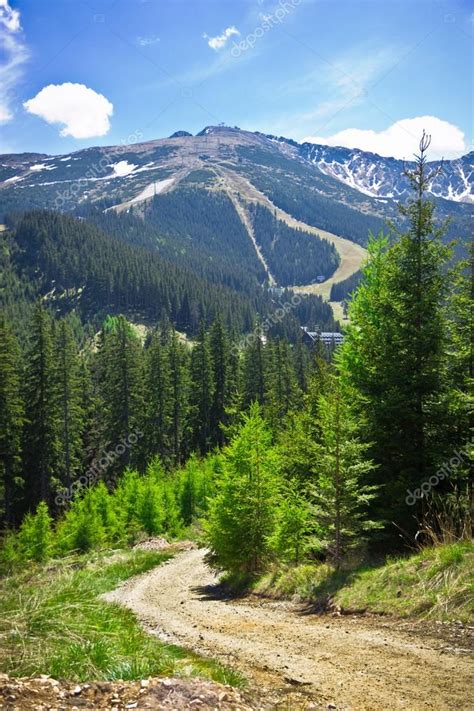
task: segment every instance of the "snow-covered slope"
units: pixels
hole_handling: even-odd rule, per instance
[[[374,197],[398,199],[406,197],[409,190],[409,183],[403,173],[404,169],[413,165],[393,158],[387,158],[360,150],[306,143],[301,145],[300,152],[302,158],[309,161],[316,166],[325,174],[335,178],[363,193]],[[434,196],[459,202],[474,203],[474,151],[458,159],[445,161],[441,169],[430,185],[430,191]],[[438,161],[430,164],[432,170],[437,168],[442,164]]]

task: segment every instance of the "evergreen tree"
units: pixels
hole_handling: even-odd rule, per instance
[[[40,301],[36,306],[31,327],[30,347],[28,352],[25,397],[28,409],[28,417],[25,432],[25,468],[28,478],[27,495],[25,501],[26,506],[30,507],[42,500],[50,504],[52,491],[58,483],[57,475],[60,452],[60,425],[58,403],[57,381],[55,377],[55,365],[53,357],[53,344],[51,320]]]
[[[241,405],[242,409],[247,409],[253,402],[257,402],[262,406],[265,399],[265,378],[264,357],[263,338],[259,324],[257,324],[251,334],[244,350],[243,355],[241,395]]]
[[[445,484],[442,488],[443,493],[450,489],[453,493],[450,504],[453,511],[452,525],[455,534],[460,538],[465,528],[472,536],[472,524],[474,517],[474,478],[472,465],[474,441],[474,371],[473,364],[474,342],[474,245],[470,244],[468,258],[460,261],[454,270],[448,310],[449,408],[453,424],[451,446],[451,451],[461,453],[462,460],[451,475],[449,481],[449,487]]]
[[[301,393],[298,389],[293,364],[292,355],[287,342],[278,339],[274,342],[270,341],[265,348],[267,377],[266,382],[265,408],[271,426],[274,431],[280,428],[287,413],[294,408],[300,400]]]
[[[4,314],[0,312],[0,488],[2,503],[0,510],[2,523],[6,527],[11,527],[15,520],[15,510],[23,484],[21,463],[22,447],[22,435],[24,420],[24,404],[21,391],[21,361],[19,345]]]
[[[84,382],[81,376],[81,366],[76,343],[73,336],[71,328],[67,320],[63,319],[58,325],[56,341],[56,375],[59,410],[58,414],[60,439],[60,451],[58,475],[63,485],[69,489],[73,480],[77,475],[82,462],[83,454],[83,445],[84,415],[82,406]]]
[[[172,401],[172,407],[170,429],[170,442],[172,459],[175,465],[183,461],[186,452],[185,441],[185,436],[187,427],[188,407],[188,396],[189,384],[188,361],[189,359],[187,349],[179,340],[175,330],[170,335],[169,343],[167,345],[167,355],[169,364]]]
[[[401,210],[410,227],[389,247],[383,238],[370,244],[368,266],[364,269],[361,283],[350,305],[350,325],[338,360],[345,385],[354,401],[359,415],[366,423],[366,440],[372,442],[371,454],[377,466],[377,480],[384,485],[379,514],[406,530],[414,528],[414,512],[405,502],[408,493],[435,472],[437,464],[446,456],[446,437],[450,427],[447,406],[446,323],[443,309],[446,293],[446,276],[444,269],[450,252],[441,241],[443,230],[435,227],[433,217],[434,205],[423,196],[431,177],[426,166],[426,152],[430,140],[423,135],[415,170],[408,173],[415,195]]]
[[[120,467],[126,465],[133,461],[139,464],[139,448],[133,449],[132,438],[138,434],[143,423],[143,385],[142,346],[132,327],[122,315],[108,321],[105,326],[105,343],[102,356],[105,360],[103,366],[102,398],[105,407],[107,447],[113,449],[125,449],[120,455]],[[119,467],[114,465],[115,470]]]
[[[270,545],[275,551],[279,560],[297,565],[302,561],[311,527],[311,507],[306,497],[302,494],[298,483],[290,480],[286,483],[278,506],[275,529],[269,540]]]
[[[222,426],[226,425],[228,421],[227,411],[233,394],[232,389],[231,363],[228,338],[220,319],[211,326],[209,337],[209,345],[211,358],[213,389],[210,418],[211,444],[220,446],[224,445],[224,431]]]
[[[144,443],[147,461],[151,460],[157,454],[163,462],[169,457],[170,449],[170,443],[169,439],[173,404],[171,385],[170,366],[160,332],[154,332],[149,346],[146,352],[146,372],[145,381],[146,403],[146,418],[144,426]]]
[[[318,532],[322,548],[327,552],[339,567],[344,556],[351,547],[362,542],[364,533],[378,526],[367,517],[367,506],[374,495],[375,487],[364,484],[364,480],[373,467],[372,462],[366,458],[367,445],[360,441],[355,420],[347,404],[342,396],[339,380],[334,378],[330,392],[327,396],[321,396],[318,422],[320,430],[320,441],[317,448],[317,477],[313,487],[314,505]]]
[[[222,456],[222,474],[216,485],[218,490],[209,504],[208,516],[205,526],[207,544],[210,549],[209,560],[214,567],[238,575],[253,575],[262,571],[271,557],[269,538],[274,533],[280,484],[279,463],[276,450],[272,445],[272,435],[265,422],[258,404],[253,403],[248,414],[243,416],[242,424]]]
[[[214,390],[213,371],[210,350],[208,340],[203,324],[201,324],[200,332],[191,354],[190,386],[189,395],[189,418],[191,438],[191,448],[197,450],[203,455],[209,450],[211,443],[211,422]]]
[[[297,481],[304,491],[307,491],[307,484],[315,477],[316,455],[316,450],[320,437],[320,429],[318,424],[320,401],[321,396],[328,392],[330,380],[330,368],[328,364],[321,356],[317,347],[312,355],[312,366],[307,375],[307,391],[303,399],[303,407],[289,413],[278,436],[283,471],[288,479]]]

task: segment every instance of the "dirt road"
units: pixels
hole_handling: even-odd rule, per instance
[[[108,595],[106,599],[129,606],[148,627],[157,631],[166,639],[222,659],[257,679],[261,673],[271,678],[274,685],[292,684],[325,708],[330,704],[339,709],[389,710],[396,709],[468,710],[472,708],[472,659],[461,651],[446,647],[446,642],[437,637],[415,634],[409,625],[383,621],[378,618],[348,616],[336,617],[314,615],[291,603],[243,599],[231,600],[220,597],[216,578],[205,564],[203,550],[190,550],[179,554],[167,563],[144,575],[133,579]]]

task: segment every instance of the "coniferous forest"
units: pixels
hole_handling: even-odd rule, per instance
[[[351,299],[344,343],[335,350],[317,342],[311,348],[301,339],[273,333],[249,309],[239,315],[234,297],[227,307],[224,292],[199,291],[199,279],[187,284],[185,300],[170,306],[180,288],[180,266],[172,274],[158,271],[160,257],[138,251],[73,218],[32,212],[16,220],[10,260],[18,259],[21,268],[11,274],[10,294],[17,297],[28,269],[27,252],[36,249],[38,276],[30,272],[29,289],[46,274],[64,291],[77,289],[79,273],[87,284],[87,298],[115,308],[97,331],[85,327],[78,308],[54,313],[34,290],[28,325],[21,329],[8,302],[0,322],[1,358],[0,412],[1,512],[3,526],[12,533],[3,555],[21,559],[130,540],[142,533],[174,535],[199,521],[212,564],[236,576],[260,575],[277,560],[295,563],[316,558],[341,566],[351,550],[400,550],[420,539],[470,536],[472,503],[472,257],[456,262],[433,220],[434,205],[425,197],[428,175],[425,137],[416,167],[409,175],[414,195],[400,210],[409,230],[370,237],[367,263]],[[143,330],[118,312],[123,305],[140,312],[153,303],[155,327]],[[196,322],[190,329],[191,299],[196,299]],[[188,338],[174,328],[188,325]]]

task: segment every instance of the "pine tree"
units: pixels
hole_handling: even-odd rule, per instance
[[[342,395],[339,380],[334,378],[329,395],[321,396],[318,422],[320,430],[320,440],[317,450],[317,473],[316,480],[312,488],[317,527],[322,548],[327,552],[339,568],[345,554],[355,545],[360,545],[366,533],[378,525],[368,519],[367,510],[368,504],[375,495],[375,486],[364,484],[364,480],[373,467],[372,462],[366,458],[367,445],[360,441],[355,420]]]
[[[224,432],[223,428],[228,422],[228,409],[231,404],[232,392],[232,383],[229,344],[228,338],[221,321],[217,320],[210,329],[209,340],[210,355],[211,355],[213,390],[210,418],[211,444],[220,446],[224,445]]]
[[[156,332],[152,336],[150,344],[146,352],[146,372],[145,381],[146,403],[146,417],[144,427],[144,445],[146,449],[146,460],[150,461],[156,454],[165,462],[170,454],[170,443],[169,438],[173,405],[171,385],[170,368],[165,347],[160,333]]]
[[[57,390],[59,403],[60,449],[59,467],[58,472],[62,485],[68,489],[78,473],[82,462],[83,454],[83,445],[84,415],[82,407],[84,381],[81,376],[81,366],[76,343],[73,337],[71,328],[67,320],[63,319],[58,325],[56,343],[56,370]]]
[[[35,308],[31,329],[30,347],[27,359],[27,369],[25,395],[27,406],[28,419],[25,431],[25,468],[28,478],[27,494],[25,503],[29,508],[42,500],[50,505],[53,488],[58,484],[57,475],[60,451],[60,428],[57,385],[53,355],[52,321],[40,302]]]
[[[188,395],[189,385],[188,362],[189,359],[187,349],[179,340],[175,330],[170,335],[169,343],[167,345],[167,355],[169,364],[172,400],[172,407],[170,429],[170,442],[172,459],[175,465],[181,463],[184,459],[186,451],[185,442],[185,436],[187,427],[188,407]]]
[[[211,421],[214,390],[213,371],[210,350],[207,336],[201,323],[200,332],[191,353],[191,362],[189,400],[189,418],[191,437],[191,447],[204,455],[209,450],[211,443]]]
[[[379,500],[378,514],[406,530],[413,530],[415,525],[414,511],[406,505],[407,492],[417,487],[436,470],[437,464],[447,455],[446,440],[450,425],[447,408],[446,324],[444,310],[446,291],[446,275],[444,270],[451,251],[442,244],[443,229],[434,227],[434,205],[423,196],[431,177],[426,166],[426,153],[430,140],[423,135],[415,169],[408,174],[415,195],[400,209],[409,226],[390,247],[383,237],[369,244],[369,261],[350,306],[350,323],[343,346],[339,354],[339,366],[345,387],[365,425],[365,439],[372,443],[371,455],[378,466],[376,478],[383,486],[383,499]]]
[[[23,483],[22,474],[22,434],[24,419],[24,404],[21,391],[21,361],[19,345],[4,314],[0,312],[0,489],[2,497],[1,518],[4,527],[11,527],[15,520],[15,510]]]
[[[453,511],[452,524],[456,535],[460,538],[465,528],[472,534],[472,524],[474,517],[474,474],[472,465],[474,441],[474,364],[473,360],[474,346],[474,244],[468,247],[468,258],[462,260],[457,264],[451,281],[452,285],[448,307],[448,319],[449,407],[453,425],[451,450],[460,454],[462,460],[450,477],[449,486],[442,487],[443,494],[447,489],[453,492],[451,506]]]
[[[241,425],[222,457],[222,474],[216,485],[218,490],[209,504],[209,511],[205,526],[207,544],[210,549],[209,560],[214,567],[227,571],[234,575],[253,575],[263,570],[271,557],[270,536],[274,533],[280,484],[279,463],[276,450],[272,445],[272,435],[265,422],[258,404],[254,402],[248,414],[243,416]]]
[[[140,433],[143,420],[143,384],[142,347],[139,339],[123,315],[106,323],[105,344],[102,356],[105,360],[103,367],[102,397],[105,406],[107,447],[114,450],[121,449],[119,463],[113,466],[114,471],[132,462],[141,463],[139,457],[140,447],[133,448],[132,439]]]
[[[270,545],[277,555],[279,560],[298,565],[304,556],[309,534],[311,530],[311,506],[306,497],[302,494],[298,483],[291,480],[285,483],[277,510],[275,530],[269,540]]]
[[[242,371],[241,398],[241,405],[242,409],[247,409],[253,402],[257,402],[262,405],[265,399],[265,376],[264,355],[263,338],[259,324],[257,324],[249,337],[249,341],[244,349]]]
[[[286,477],[291,480],[296,480],[304,490],[315,475],[316,457],[316,450],[320,437],[320,430],[318,422],[320,402],[320,398],[328,391],[331,375],[330,367],[316,349],[312,356],[312,363],[307,375],[307,391],[303,399],[303,407],[297,408],[288,414],[278,435],[280,453],[282,461],[282,467]]]
[[[274,432],[282,426],[284,417],[300,402],[301,394],[297,386],[296,377],[293,366],[292,355],[287,342],[278,339],[273,342],[269,342],[265,349],[267,364],[266,392],[265,397],[266,405],[265,409],[272,428]]]

